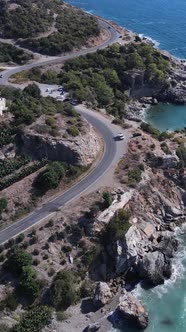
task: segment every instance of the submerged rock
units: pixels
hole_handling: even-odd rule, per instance
[[[120,297],[120,302],[116,310],[116,312],[119,316],[122,319],[126,320],[130,322],[139,329],[144,330],[148,325],[148,315],[141,303],[134,297],[130,294],[126,293],[121,299]]]

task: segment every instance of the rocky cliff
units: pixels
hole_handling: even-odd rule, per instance
[[[75,137],[69,137],[65,138],[61,136],[54,137],[37,133],[29,128],[28,128],[21,132],[20,137],[20,146],[21,154],[27,155],[34,159],[39,159],[46,158],[52,161],[59,161],[66,162],[73,165],[77,165],[88,166],[94,161],[101,150],[101,142],[100,138],[92,126],[85,120],[83,120],[84,129],[83,132],[79,132],[79,135]]]

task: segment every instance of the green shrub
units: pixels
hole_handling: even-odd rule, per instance
[[[108,192],[104,192],[103,194],[104,204],[105,208],[108,208],[112,203],[112,197],[111,193]]]
[[[5,197],[1,197],[0,200],[0,216],[5,209],[6,209],[8,202],[6,198]]]
[[[25,239],[25,235],[22,233],[19,235],[18,236],[16,239],[16,243],[20,243]]]
[[[72,247],[69,245],[63,245],[61,249],[62,251],[62,252],[66,253],[70,253],[72,251]]]
[[[11,332],[40,332],[44,327],[50,323],[52,312],[50,308],[46,306],[40,305],[35,307],[29,308],[29,309],[21,318],[20,322],[11,329]]]
[[[42,193],[43,193],[50,189],[57,188],[61,180],[64,176],[65,174],[65,170],[63,164],[59,162],[53,162],[41,173],[38,175],[34,183],[34,186]]]
[[[52,116],[48,116],[46,120],[46,124],[51,127],[54,128],[56,128],[56,121]]]
[[[129,229],[131,225],[130,225],[129,221],[131,214],[129,210],[128,210],[121,209],[117,211],[114,216],[107,225],[105,229],[104,237],[106,241],[107,242],[116,238],[119,238],[124,236]]]
[[[185,166],[186,166],[186,148],[184,144],[181,144],[180,147],[177,148],[176,153],[180,160],[182,165]]]
[[[57,320],[59,321],[63,321],[67,319],[68,319],[69,316],[64,312],[62,311],[58,311],[57,313],[56,311]]]
[[[15,248],[14,248],[11,254],[6,263],[6,267],[9,271],[15,275],[16,275],[20,276],[23,271],[23,268],[31,265],[32,263],[32,255],[21,249],[17,247]]]
[[[15,294],[10,294],[12,293],[8,294],[4,300],[0,302],[0,310],[8,309],[12,311],[15,311],[18,305],[17,296],[16,298]]]
[[[73,276],[71,271],[62,271],[58,273],[57,274],[54,278],[50,288],[49,295],[50,304],[56,308],[58,310],[65,310],[72,304],[76,301],[76,296],[75,283],[74,276]]]
[[[158,138],[160,135],[161,134],[159,130],[151,126],[150,124],[146,123],[142,122],[144,123],[141,123],[140,128],[144,131],[150,134],[156,138]]]
[[[100,253],[100,249],[99,245],[93,245],[92,247],[86,250],[87,251],[82,253],[84,253],[82,257],[82,262],[86,267],[90,267],[97,259]]]
[[[69,127],[67,130],[68,134],[74,137],[78,136],[79,135],[79,131],[77,127],[73,126]]]
[[[88,280],[85,280],[82,284],[80,288],[80,297],[82,298],[91,297],[93,295],[93,291],[94,292],[92,283]]]
[[[31,266],[25,266],[23,269],[21,276],[21,278],[19,288],[20,293],[24,296],[26,296],[29,301],[33,301],[34,300],[38,297],[39,293],[39,286],[38,281],[36,278],[36,273]]]
[[[134,168],[136,169],[132,169],[128,171],[128,185],[130,186],[134,186],[141,181],[141,174],[142,172],[140,168]]]
[[[164,141],[162,144],[161,142],[161,148],[163,151],[163,152],[167,154],[171,154],[171,152],[168,146]]]

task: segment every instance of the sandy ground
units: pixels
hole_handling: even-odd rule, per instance
[[[51,325],[44,329],[43,332],[83,332],[89,324],[97,323],[98,321],[101,325],[99,332],[109,332],[113,326],[113,321],[111,324],[111,317],[119,302],[119,297],[122,295],[120,291],[112,300],[109,304],[98,310],[96,310],[92,303],[91,299],[85,299],[80,303],[75,306],[71,307],[66,311],[68,318],[62,322],[58,322],[54,319]]]

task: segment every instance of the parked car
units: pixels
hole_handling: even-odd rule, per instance
[[[137,132],[135,133],[133,133],[132,136],[133,138],[136,137],[142,136],[142,134]]]
[[[58,92],[64,91],[63,87],[60,87],[56,90],[58,91],[60,91]]]
[[[78,104],[78,101],[74,99],[71,99],[70,103],[73,107],[74,106]]]
[[[73,106],[77,105],[78,103],[79,102],[75,99],[70,98],[66,98],[62,101],[64,102],[68,102]]]
[[[70,98],[66,98],[62,101],[65,102],[70,102],[72,100]]]

